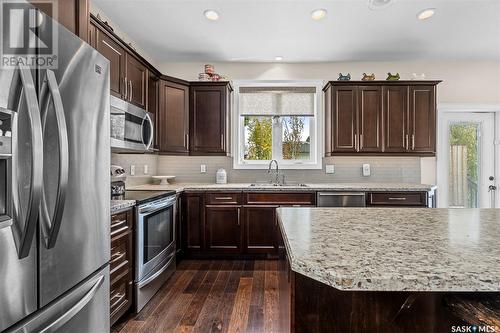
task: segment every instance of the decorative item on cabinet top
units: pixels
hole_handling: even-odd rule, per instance
[[[415,80],[425,80],[426,76],[425,73],[412,73],[412,78],[410,79]]]
[[[198,77],[199,81],[216,81],[214,82],[221,81],[228,81],[227,77],[223,75],[221,75],[215,72],[215,69],[213,65],[207,64],[204,67],[204,73],[199,73]]]
[[[400,80],[400,75],[399,73],[393,74],[392,75],[390,71],[386,79],[388,81],[396,81]]]
[[[338,81],[347,81],[351,80],[351,76],[349,72],[347,75],[343,75],[342,73],[339,73]]]
[[[363,81],[374,81],[375,79],[375,74],[373,73],[370,75],[365,74],[367,73],[363,73],[363,77],[360,79]]]

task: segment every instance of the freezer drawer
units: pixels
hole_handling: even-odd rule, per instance
[[[90,277],[54,302],[17,324],[5,332],[12,333],[45,332],[65,332],[78,333],[101,332],[109,332],[110,323],[109,314],[109,266],[105,267]]]
[[[320,207],[366,207],[365,193],[361,192],[318,192],[317,197],[317,206]]]

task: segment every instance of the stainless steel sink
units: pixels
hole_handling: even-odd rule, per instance
[[[308,185],[306,184],[282,184],[264,183],[253,183],[248,186],[253,187],[267,187],[265,188],[272,187],[308,187]]]

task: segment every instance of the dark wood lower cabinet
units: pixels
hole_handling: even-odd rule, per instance
[[[134,279],[133,274],[134,270],[133,267],[133,210],[130,209],[125,211],[116,213],[111,216],[111,224],[110,228],[111,240],[110,275],[110,323],[112,325],[130,309],[133,303],[133,283]]]
[[[267,254],[277,254],[277,237],[276,210],[277,206],[244,206],[244,219],[243,223],[244,227],[244,253]]]
[[[209,253],[241,253],[242,248],[241,215],[241,206],[205,206],[205,216],[206,248]]]
[[[445,298],[451,295],[458,295],[462,293],[426,292],[389,292],[367,291],[342,291],[295,272],[291,270],[286,259],[282,259],[279,264],[278,282],[279,286],[279,332],[357,332],[361,333],[388,332],[451,332],[452,326],[468,325],[462,319],[454,316],[445,304]]]

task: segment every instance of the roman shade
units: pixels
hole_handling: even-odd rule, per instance
[[[314,116],[314,111],[316,87],[239,87],[239,112],[241,116]]]

